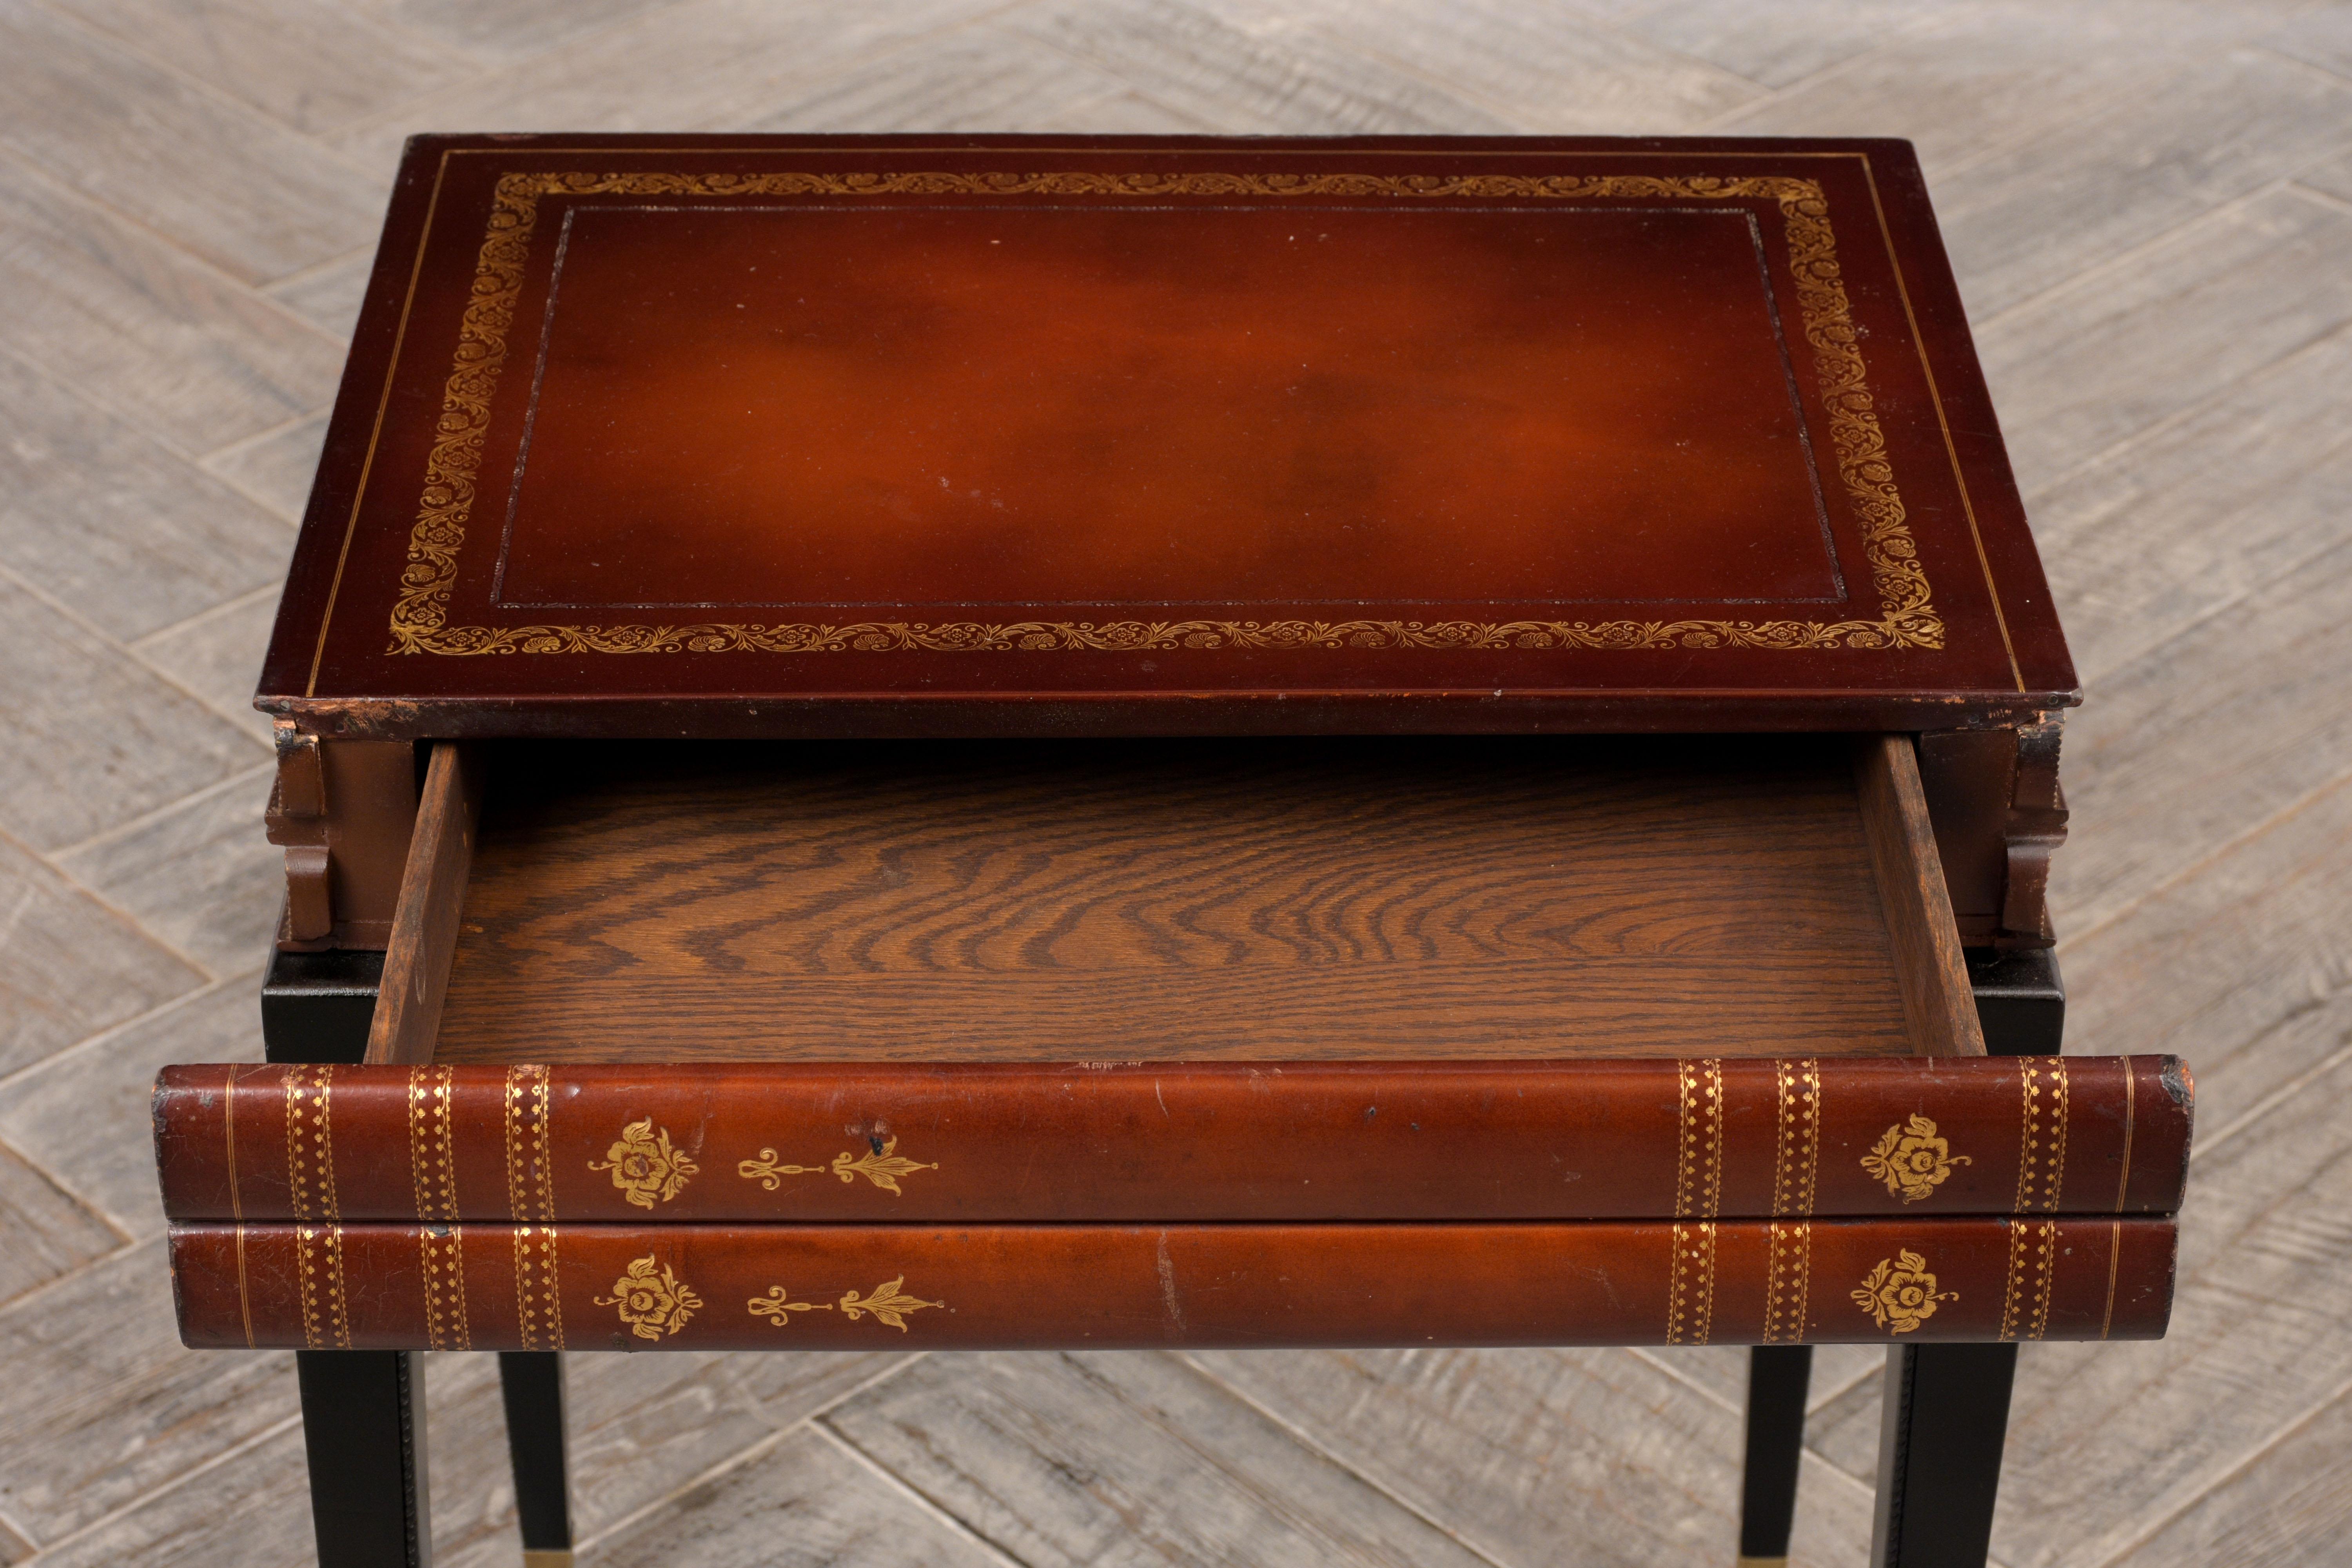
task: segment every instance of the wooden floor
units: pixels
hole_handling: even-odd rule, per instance
[[[2198,1067],[2204,1097],[2176,1322],[2161,1344],[2026,1348],[1994,1552],[2008,1568],[2352,1562],[2352,5],[2257,0],[0,0],[0,1563],[290,1565],[310,1545],[289,1358],[183,1352],[174,1342],[145,1127],[146,1082],[163,1061],[256,1057],[255,980],[274,907],[264,725],[245,707],[400,136],[414,128],[1782,132],[1906,134],[1920,144],[2091,700],[2068,731],[2074,831],[2057,883],[2076,1050],[2179,1050]],[[1142,1563],[1530,1565],[1729,1563],[1740,1352],[575,1358],[581,1520],[596,1565]],[[446,1563],[517,1562],[490,1361],[450,1354],[429,1369],[435,1530]],[[1858,1564],[1866,1537],[1880,1364],[1873,1352],[1822,1354],[1797,1560]]]

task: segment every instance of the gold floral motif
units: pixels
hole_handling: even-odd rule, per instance
[[[625,1274],[614,1282],[613,1296],[593,1298],[595,1305],[617,1306],[619,1318],[637,1338],[655,1342],[677,1332],[703,1303],[691,1289],[676,1278],[670,1268],[650,1254],[629,1263]]]
[[[499,180],[426,470],[390,629],[390,652],[464,656],[583,653],[1136,651],[1172,649],[1845,649],[1941,648],[1946,633],[1909,531],[1860,353],[1822,184],[1795,176],[1245,174],[1230,173],[1131,174],[1062,171],[1040,173],[508,174]],[[867,622],[840,625],[723,623],[449,626],[446,620],[491,414],[541,198],[596,195],[683,197],[933,195],[1367,197],[1399,199],[1767,199],[1778,204],[1789,247],[1789,264],[1840,476],[1862,526],[1864,553],[1881,602],[1874,620],[1468,621]]]
[[[903,1315],[921,1309],[942,1307],[942,1302],[923,1300],[900,1293],[904,1274],[875,1288],[870,1296],[862,1299],[854,1291],[844,1294],[839,1304],[844,1315],[852,1321],[859,1321],[863,1313],[871,1312],[880,1322],[904,1332],[907,1327]]]
[[[1970,1156],[1951,1156],[1947,1140],[1939,1136],[1936,1121],[1915,1112],[1906,1124],[1891,1127],[1861,1162],[1871,1176],[1885,1183],[1889,1195],[1900,1194],[1906,1205],[1925,1199],[1948,1178],[1956,1166],[1972,1163]]]
[[[673,1148],[666,1129],[655,1129],[650,1117],[628,1124],[609,1150],[606,1162],[589,1162],[591,1171],[610,1170],[614,1186],[624,1193],[629,1204],[648,1209],[675,1197],[698,1171],[698,1166],[683,1152]]]
[[[1876,1326],[1896,1334],[1913,1331],[1935,1313],[1940,1301],[1958,1300],[1958,1292],[1938,1291],[1937,1276],[1927,1270],[1922,1256],[1906,1249],[1892,1259],[1882,1260],[1851,1295],[1856,1303],[1871,1314]]]
[[[938,1169],[936,1163],[921,1163],[896,1155],[896,1136],[881,1141],[862,1157],[845,1151],[835,1157],[829,1167],[779,1163],[775,1149],[763,1147],[757,1160],[743,1160],[739,1165],[739,1174],[746,1179],[758,1179],[766,1191],[778,1191],[782,1175],[822,1174],[828,1170],[845,1184],[854,1184],[855,1176],[863,1175],[877,1187],[896,1195],[903,1195],[898,1179],[921,1170]]]
[[[751,1299],[748,1304],[751,1315],[767,1318],[775,1327],[788,1327],[790,1312],[834,1309],[830,1303],[793,1302],[784,1285],[773,1286],[764,1296]]]

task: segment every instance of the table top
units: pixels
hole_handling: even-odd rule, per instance
[[[2074,682],[1911,149],[1885,140],[420,137],[404,161],[261,686],[260,705],[323,735],[917,735],[1570,729],[1916,729],[2014,721],[2074,700]]]

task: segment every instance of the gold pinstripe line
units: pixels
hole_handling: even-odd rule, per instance
[[[2115,1213],[2121,1214],[2126,1208],[2135,1130],[2136,1070],[2131,1058],[2122,1058],[2126,1108],[2122,1156]]]

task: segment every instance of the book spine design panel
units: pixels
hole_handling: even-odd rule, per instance
[[[868,1349],[887,1343],[944,1348],[1329,1347],[1625,1344],[2122,1339],[2160,1336],[2171,1301],[2175,1226],[2167,1218],[2110,1217],[1706,1222],[1706,1247],[1689,1249],[1691,1226],[1658,1221],[1457,1225],[1033,1226],[333,1226],[329,1241],[350,1285],[334,1315],[318,1310],[307,1277],[317,1244],[300,1225],[176,1225],[170,1244],[184,1339],[193,1346],[529,1349]]]
[[[177,1220],[300,1220],[331,1201],[343,1220],[744,1223],[1667,1218],[1684,1222],[1696,1254],[1715,1220],[1813,1215],[2171,1213],[2179,1202],[2191,1124],[2189,1079],[2172,1058],[1715,1060],[1423,1065],[1412,1068],[1216,1064],[1101,1068],[698,1066],[541,1068],[211,1066],[166,1068],[156,1093],[158,1151],[168,1215]]]

